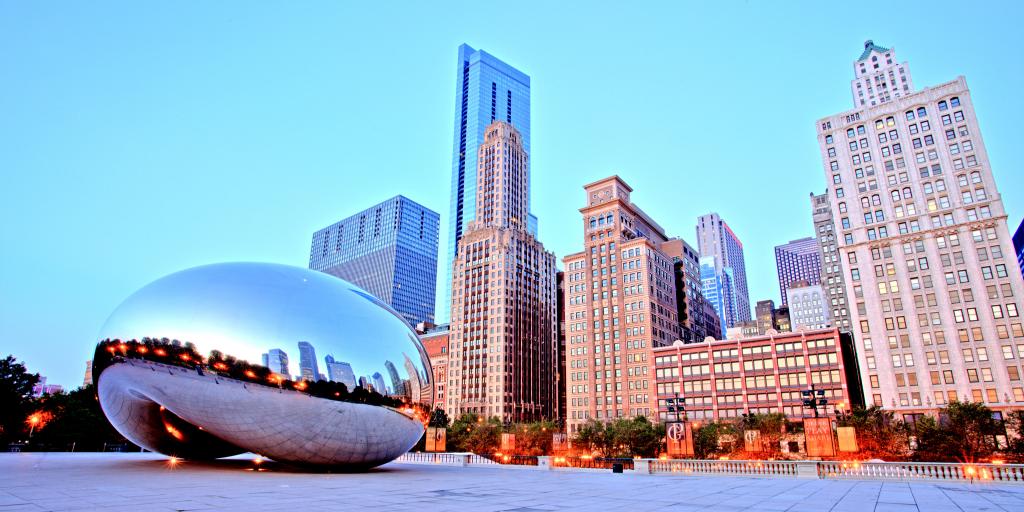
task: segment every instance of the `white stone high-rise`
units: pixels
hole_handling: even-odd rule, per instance
[[[899,63],[895,54],[895,48],[885,48],[874,44],[872,40],[867,40],[864,44],[864,49],[861,55],[853,64],[855,77],[851,82],[851,90],[855,107],[870,107],[883,104],[912,93],[914,88],[911,76],[907,62]]]
[[[953,400],[982,402],[998,411],[1024,406],[1024,384],[1021,380],[1024,338],[1020,308],[1024,280],[1016,270],[1007,219],[976,118],[970,92],[963,77],[914,92],[905,63],[896,67],[894,54],[869,42],[864,55],[854,63],[858,79],[875,72],[907,77],[906,86],[897,78],[898,92],[889,87],[874,87],[875,105],[854,93],[855,108],[817,121],[817,130],[828,190],[867,402],[893,409],[907,416],[933,411]]]

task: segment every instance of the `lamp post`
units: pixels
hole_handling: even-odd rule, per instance
[[[810,389],[802,391],[803,401],[803,406],[806,408],[810,408],[814,413],[814,417],[818,419],[819,415],[818,410],[819,406],[823,408],[828,404],[828,400],[824,396],[824,390],[817,390],[812,382]]]
[[[30,428],[29,439],[31,439],[34,433],[34,430],[41,420],[40,413],[35,413],[31,415],[30,414],[29,419]]]

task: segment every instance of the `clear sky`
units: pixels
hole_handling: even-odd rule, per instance
[[[532,76],[532,208],[540,219],[540,239],[559,257],[581,249],[582,184],[617,172],[634,187],[633,199],[670,233],[694,241],[694,218],[709,211],[719,212],[743,240],[752,301],[779,297],[773,246],[812,233],[808,193],[826,188],[815,135],[816,119],[853,108],[848,84],[865,38],[896,49],[900,61],[908,60],[917,88],[967,76],[996,178],[1014,229],[1024,213],[1024,176],[1013,138],[1024,115],[1022,3],[896,2],[877,9],[825,2],[502,2],[256,2],[250,1],[98,2],[1,2],[0,15],[0,355],[11,353],[56,383],[77,387],[105,317],[131,292],[162,275],[199,264],[243,260],[306,265],[312,232],[394,194],[403,194],[439,212],[447,227],[458,44],[486,50]]]

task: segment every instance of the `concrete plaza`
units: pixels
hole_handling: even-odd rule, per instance
[[[664,510],[878,511],[1024,511],[1024,485],[918,483],[660,475],[616,474],[592,471],[544,471],[507,467],[460,467],[392,463],[365,474],[306,473],[268,462],[257,472],[251,459],[241,457],[207,463],[185,462],[174,465],[156,454],[119,454],[14,453],[0,455],[0,511],[79,510],[362,510],[473,511],[623,510],[634,511]]]

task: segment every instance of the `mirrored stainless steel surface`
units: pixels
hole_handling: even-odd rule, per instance
[[[429,361],[415,331],[392,309],[360,288],[335,277],[297,267],[257,263],[228,263],[197,267],[169,275],[146,286],[129,297],[112,314],[100,332],[96,368],[101,404],[116,427],[132,440],[157,451],[198,457],[206,450],[210,457],[247,450],[295,463],[375,465],[400,455],[417,441],[433,403],[433,384]],[[293,438],[296,446],[272,454],[273,448],[245,442],[250,436],[229,432],[254,422],[259,430],[284,432],[278,438]],[[302,455],[298,445],[326,439],[339,441]],[[187,397],[175,395],[176,386],[183,393],[200,396],[203,407],[190,406]],[[240,423],[218,418],[218,402],[223,413],[246,419]],[[361,462],[348,451],[373,452]],[[193,448],[197,445],[213,446],[223,440],[219,449]],[[194,446],[178,438],[191,434]],[[373,422],[352,421],[358,415]],[[278,442],[271,436],[261,443]]]

